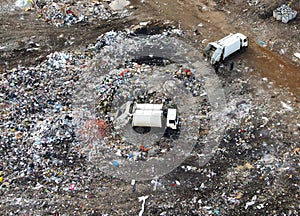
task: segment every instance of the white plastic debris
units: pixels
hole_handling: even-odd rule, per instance
[[[273,155],[269,154],[265,155],[262,159],[263,162],[267,164],[269,164],[273,163],[275,159]]]
[[[143,26],[147,26],[150,22],[151,21],[147,21],[143,22],[139,22],[141,23],[138,25]]]
[[[263,116],[262,119],[263,120],[263,124],[259,126],[261,127],[265,127],[265,126],[269,121],[269,119],[267,117]]]
[[[264,208],[264,204],[262,203],[258,205],[257,208],[257,209],[261,209]]]
[[[246,209],[250,206],[254,205],[257,198],[257,197],[255,194],[252,198],[252,200],[246,203],[245,208]]]
[[[137,182],[133,179],[131,182],[131,184],[133,187],[136,183]]]
[[[146,199],[150,196],[141,196],[143,197],[138,197],[139,202],[144,202],[142,204],[142,208],[140,212],[139,211],[139,216],[142,216],[144,212],[145,208],[145,203]]]
[[[162,185],[161,184],[158,180],[159,179],[154,179],[156,180],[152,180],[151,183],[151,184],[155,185],[154,186],[153,190],[156,191],[157,187]]]
[[[22,8],[29,7],[30,7],[31,1],[32,0],[18,0],[15,2],[15,6],[18,7]]]
[[[287,110],[289,111],[293,111],[293,108],[289,105],[284,102],[281,101],[282,107]]]
[[[294,56],[300,59],[300,53],[294,53]]]
[[[249,0],[247,1],[249,6],[255,6],[261,1],[257,0]]]
[[[126,0],[115,0],[111,2],[110,6],[112,10],[122,10],[127,6],[131,3],[130,2]]]
[[[183,35],[183,31],[179,29],[172,29],[171,32],[172,33],[179,36],[182,35]]]

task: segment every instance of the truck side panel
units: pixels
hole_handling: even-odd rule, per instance
[[[162,110],[163,106],[163,104],[136,104],[136,109],[139,110]]]
[[[162,127],[162,111],[155,111],[157,112],[151,111],[140,111],[142,112],[137,112],[133,114],[132,125],[133,126],[151,127]]]
[[[238,39],[234,41],[231,42],[233,43],[227,44],[228,45],[224,47],[223,60],[229,56],[230,55],[239,50],[240,50],[240,47],[241,43],[239,39]]]

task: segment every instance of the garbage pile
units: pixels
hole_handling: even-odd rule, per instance
[[[87,47],[85,52],[55,52],[47,56],[47,60],[34,67],[20,67],[7,70],[0,74],[0,86],[1,126],[0,135],[1,143],[0,147],[1,169],[1,187],[6,188],[15,187],[16,182],[23,183],[19,179],[32,182],[30,187],[38,190],[46,188],[53,190],[74,190],[74,185],[69,177],[61,175],[68,169],[86,156],[80,151],[80,141],[73,120],[73,97],[76,86],[88,61],[92,59],[103,47],[111,45],[123,32],[109,32],[99,37],[97,42]],[[119,66],[108,74],[104,75],[102,82],[98,84],[98,120],[86,123],[87,128],[96,124],[101,131],[100,138],[105,140],[106,147],[111,153],[130,160],[145,160],[166,153],[173,147],[172,140],[167,137],[162,137],[162,142],[155,147],[151,146],[138,146],[132,145],[114,131],[114,126],[109,115],[111,100],[121,100],[120,97],[131,97],[123,93],[129,88],[147,86],[147,76],[151,74],[156,70],[162,75],[167,75],[179,80],[184,88],[195,97],[201,95],[205,98],[204,80],[194,75],[194,70],[181,65],[173,66],[177,69],[167,69],[163,67],[137,64],[130,59],[124,64]],[[156,94],[145,92],[136,99],[140,102],[152,102],[159,103],[163,102],[169,106],[176,105],[168,95],[161,93]],[[209,115],[209,106],[206,110],[202,110],[205,115]]]
[[[60,27],[67,26],[82,22],[90,22],[102,20],[106,20],[118,14],[117,12],[112,11],[107,1],[88,1],[84,0],[80,1],[74,1],[66,0],[60,1],[40,0],[36,0],[34,6],[38,15],[38,18],[42,19],[47,23],[55,25],[56,27]],[[125,15],[123,14],[120,13],[120,17]]]
[[[97,114],[99,119],[104,119],[108,125],[109,130],[104,149],[109,152],[130,160],[146,160],[152,157],[156,157],[167,152],[173,147],[172,140],[166,137],[162,137],[154,146],[150,145],[146,146],[141,145],[137,146],[129,142],[119,134],[114,124],[115,116],[111,114],[116,112],[126,101],[134,101],[138,103],[163,103],[165,107],[176,107],[176,103],[172,99],[172,98],[167,92],[161,91],[157,92],[146,88],[149,84],[147,81],[149,75],[153,74],[153,70],[160,70],[164,68],[146,65],[140,65],[134,62],[128,61],[125,66],[111,71],[108,75],[103,76],[102,82],[97,87],[97,101],[98,99]],[[195,97],[204,91],[204,81],[199,78],[196,78],[190,69],[186,69],[181,65],[177,65],[178,70],[171,71],[169,70],[161,71],[159,75],[162,79],[166,73],[171,76],[182,81],[182,87],[189,91]],[[209,106],[202,106],[202,115],[208,115],[209,111]],[[129,117],[126,124],[130,126]],[[126,130],[125,126],[120,129]],[[133,95],[133,90],[135,91],[135,95]]]
[[[63,166],[74,163],[75,155],[71,156],[70,145],[76,145],[74,129],[72,122],[72,97],[75,84],[79,79],[81,68],[85,61],[85,55],[77,55],[66,52],[56,52],[49,55],[47,60],[40,65],[33,67],[26,68],[21,66],[4,72],[0,74],[1,78],[0,87],[1,120],[0,139],[1,140],[0,151],[1,162],[0,167],[3,172],[6,186],[11,185],[16,179],[25,178],[35,179],[34,175],[38,176],[41,172],[52,167]],[[40,180],[36,179],[36,184],[42,184],[43,178],[39,176]]]
[[[284,4],[282,5],[273,11],[273,17],[277,20],[284,22],[282,23],[287,23],[291,20],[295,19],[297,15],[297,11],[296,11],[292,9],[288,6]]]

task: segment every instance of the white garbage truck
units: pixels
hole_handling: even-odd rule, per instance
[[[148,103],[141,104],[137,103],[133,103],[131,108],[130,111],[132,119],[131,120],[132,127],[163,127],[164,124],[168,128],[172,128],[170,129],[176,130],[179,122],[177,114],[177,110],[169,108],[168,108],[165,113],[163,109],[163,104],[146,104]],[[166,113],[166,119],[164,116]]]
[[[232,33],[227,36],[217,41],[209,43],[206,47],[204,51],[204,56],[207,57],[212,65],[215,65],[220,62],[224,60],[231,55],[236,52],[243,49],[248,47],[248,38],[244,35],[240,33],[232,34]]]

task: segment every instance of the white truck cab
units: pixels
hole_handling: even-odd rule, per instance
[[[179,122],[177,115],[177,110],[175,109],[168,109],[167,112],[167,127],[172,129],[175,130],[176,130]]]

